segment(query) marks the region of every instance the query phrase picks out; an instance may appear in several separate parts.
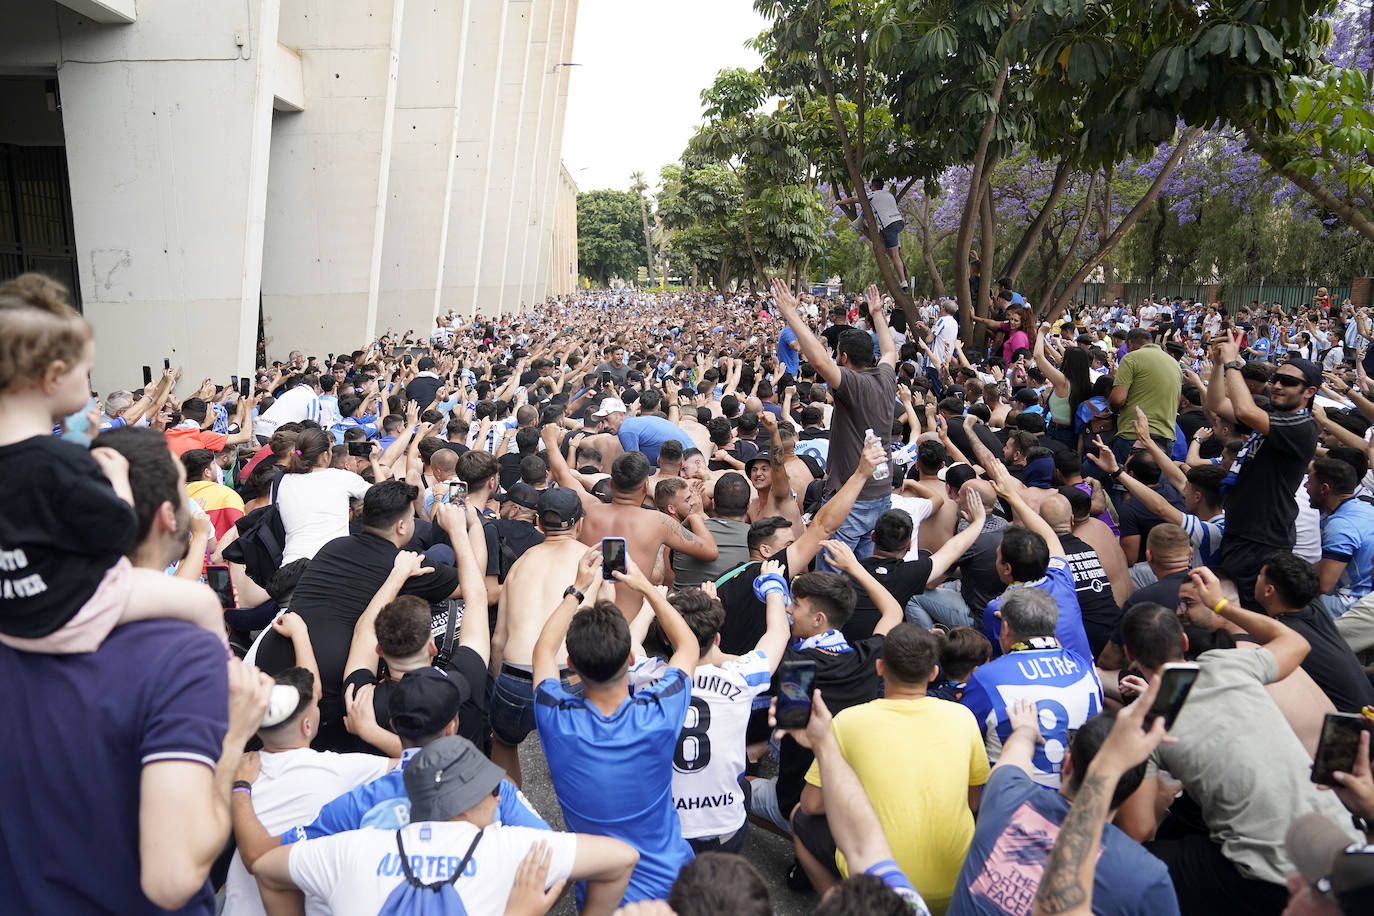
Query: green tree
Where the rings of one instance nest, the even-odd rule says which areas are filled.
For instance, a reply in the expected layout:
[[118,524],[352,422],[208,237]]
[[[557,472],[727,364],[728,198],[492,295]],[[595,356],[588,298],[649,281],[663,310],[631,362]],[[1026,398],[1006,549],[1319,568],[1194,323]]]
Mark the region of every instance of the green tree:
[[578,254],[582,272],[604,287],[612,277],[633,278],[640,266],[647,266],[637,195],[632,192],[609,190],[596,190],[577,194]]

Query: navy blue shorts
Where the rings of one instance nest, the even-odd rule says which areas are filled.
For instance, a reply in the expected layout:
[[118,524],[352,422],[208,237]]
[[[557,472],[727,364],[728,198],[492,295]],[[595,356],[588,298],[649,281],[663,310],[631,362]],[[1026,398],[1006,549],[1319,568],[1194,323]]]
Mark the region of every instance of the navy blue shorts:
[[904,227],[904,220],[899,220],[882,227],[882,237],[885,246],[890,249],[898,247],[899,241],[899,236]]

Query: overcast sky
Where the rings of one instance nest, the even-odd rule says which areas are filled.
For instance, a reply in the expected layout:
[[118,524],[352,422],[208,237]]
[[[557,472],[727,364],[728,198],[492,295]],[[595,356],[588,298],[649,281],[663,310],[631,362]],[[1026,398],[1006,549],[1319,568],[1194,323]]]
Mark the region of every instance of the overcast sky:
[[563,159],[580,190],[628,189],[632,171],[641,170],[651,187],[657,187],[660,168],[677,160],[701,119],[700,93],[723,67],[758,67],[759,56],[743,44],[762,30],[765,20],[754,13],[750,0],[579,0],[573,61],[581,65],[572,69],[562,151]]

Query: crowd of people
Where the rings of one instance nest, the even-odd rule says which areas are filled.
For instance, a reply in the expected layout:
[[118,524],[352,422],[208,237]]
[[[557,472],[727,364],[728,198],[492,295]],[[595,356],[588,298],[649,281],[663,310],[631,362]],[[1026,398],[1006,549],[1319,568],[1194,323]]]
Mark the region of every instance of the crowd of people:
[[[1,726],[0,909],[36,913],[548,913],[567,892],[584,913],[770,914],[769,884],[744,849],[755,830],[786,837],[796,861],[772,880],[815,895],[817,914],[1350,914],[1374,912],[1370,730],[1374,728],[1374,516],[1369,311],[1322,299],[1301,310],[1170,300],[1086,304],[1038,317],[1005,279],[989,313],[964,322],[954,301],[797,294],[779,282],[761,293],[588,291],[499,317],[440,315],[432,329],[385,334],[350,352],[265,358],[250,376],[185,385],[179,367],[99,399],[89,389],[97,341],[54,282],[28,274],[0,286],[0,681],[12,699]],[[539,810],[522,792],[522,763],[543,754],[560,810]],[[1168,720],[1152,713],[1163,675],[1191,661],[1197,680]],[[1324,776],[1331,716],[1360,723],[1351,764]]]

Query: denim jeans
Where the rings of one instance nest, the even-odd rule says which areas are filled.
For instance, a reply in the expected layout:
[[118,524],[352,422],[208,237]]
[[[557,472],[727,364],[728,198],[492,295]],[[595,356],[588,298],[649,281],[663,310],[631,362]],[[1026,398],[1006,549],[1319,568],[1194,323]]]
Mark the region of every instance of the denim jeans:
[[905,617],[907,621],[915,623],[928,629],[938,622],[949,628],[973,625],[971,614],[957,587],[943,585],[911,597],[905,607]]
[[[859,559],[872,556],[874,546],[870,536],[880,516],[891,507],[891,495],[885,495],[879,498],[857,501],[835,534],[834,538],[843,542],[851,548]],[[823,550],[816,558],[817,570],[834,571],[824,560]]]
[[790,822],[780,809],[777,794],[777,778],[751,780],[748,805],[750,814],[764,818],[789,835],[792,831]]

